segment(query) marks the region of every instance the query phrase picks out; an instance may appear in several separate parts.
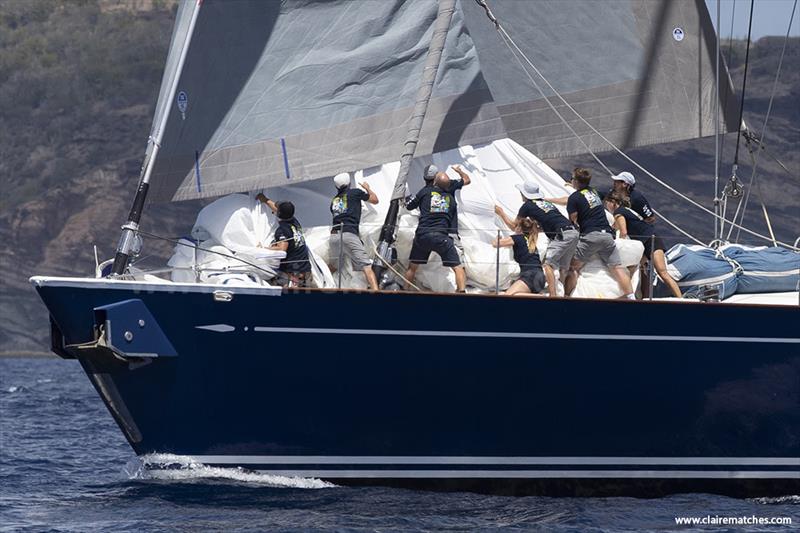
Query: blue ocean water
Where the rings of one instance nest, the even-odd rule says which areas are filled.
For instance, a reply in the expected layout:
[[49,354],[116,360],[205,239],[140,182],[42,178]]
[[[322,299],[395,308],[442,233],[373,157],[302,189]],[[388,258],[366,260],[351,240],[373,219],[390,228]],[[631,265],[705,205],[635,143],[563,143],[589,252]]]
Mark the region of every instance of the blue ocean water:
[[[629,498],[589,498],[500,497],[461,493],[438,493],[382,488],[349,488],[333,486],[318,480],[282,478],[234,469],[208,468],[177,457],[151,457],[144,461],[136,458],[75,360],[6,358],[0,360],[0,531],[88,531],[235,530],[252,531],[279,530],[356,530],[379,531],[441,530],[467,531],[492,529],[558,531],[796,531],[800,520],[800,495],[769,499],[743,500],[703,494],[680,495],[652,500]],[[791,517],[795,526],[706,526],[702,528],[675,525],[675,517],[702,517],[709,516]],[[180,467],[165,471],[148,468],[148,464],[167,462]]]

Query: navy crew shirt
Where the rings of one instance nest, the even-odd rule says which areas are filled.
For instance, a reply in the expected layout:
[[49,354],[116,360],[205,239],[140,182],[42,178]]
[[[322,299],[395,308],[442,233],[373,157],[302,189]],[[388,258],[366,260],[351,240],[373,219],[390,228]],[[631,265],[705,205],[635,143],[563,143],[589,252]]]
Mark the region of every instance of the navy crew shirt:
[[520,266],[521,273],[532,270],[541,270],[542,266],[538,251],[534,248],[533,252],[529,250],[529,236],[518,234],[511,235],[513,242],[513,255],[514,259]]
[[550,202],[543,200],[526,200],[519,209],[517,216],[519,218],[530,218],[536,221],[550,240],[554,239],[562,228],[568,227],[572,226],[571,222],[565,217],[561,213],[555,205]]
[[628,236],[633,239],[638,240],[644,243],[649,240],[654,233],[654,229],[653,225],[648,223],[643,220],[642,216],[631,208],[621,206],[614,211],[614,216],[621,216],[625,219]]
[[370,198],[368,193],[358,188],[348,188],[341,191],[332,198],[330,209],[333,216],[333,230],[338,231],[340,223],[342,231],[353,233],[359,236],[359,225],[361,217],[362,201],[366,201]]
[[285,259],[281,259],[279,269],[284,272],[309,272],[311,269],[308,252],[306,245],[302,228],[295,217],[287,220],[279,220],[278,226],[275,232],[275,242],[288,241],[288,246]]
[[602,198],[594,188],[587,187],[578,191],[574,192],[568,197],[567,206],[567,210],[570,215],[577,212],[577,222],[582,236],[592,232],[601,231],[612,233],[612,229],[608,223],[603,205]]
[[419,208],[420,214],[417,232],[424,231],[432,231],[448,233],[452,225],[452,220],[454,212],[455,199],[452,194],[437,187],[426,185],[413,197],[405,204],[408,210]]

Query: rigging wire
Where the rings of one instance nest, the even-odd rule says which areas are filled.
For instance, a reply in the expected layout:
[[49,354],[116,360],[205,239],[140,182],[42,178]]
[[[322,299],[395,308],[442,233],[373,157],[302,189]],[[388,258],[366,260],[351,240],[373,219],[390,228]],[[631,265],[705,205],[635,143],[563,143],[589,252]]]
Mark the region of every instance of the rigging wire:
[[[513,54],[522,69],[526,74],[531,82],[541,95],[550,108],[558,117],[562,122],[577,139],[596,161],[600,165],[606,170],[610,176],[614,174],[591,149],[583,139],[572,127],[551,102],[544,92],[525,67],[520,58],[517,54]],[[505,38],[511,39],[506,32],[501,27],[495,19],[496,28],[501,31],[501,37],[506,45],[511,48]]]
[[271,278],[275,277],[275,273],[265,269],[258,265],[238,257],[211,249],[206,248],[193,244],[188,244],[181,239],[166,237],[144,231],[140,229],[136,232],[143,236],[176,244],[208,253],[214,254],[243,263],[244,264],[252,267],[262,272]]
[[[743,112],[746,94],[746,87],[749,62],[749,55],[751,44],[751,34],[753,17],[754,1],[756,0],[751,0],[749,13],[748,28],[741,97],[737,128],[737,135],[735,147],[734,161],[732,167],[732,173],[730,178],[723,190],[723,199],[726,204],[728,198],[738,198],[737,206],[725,240],[729,241],[744,200],[742,185],[738,182],[737,172],[738,168],[740,144],[743,126]],[[746,137],[747,144],[752,154],[752,149],[749,142]],[[774,242],[774,236],[771,240]]]
[[[746,210],[753,185],[755,181],[759,157],[761,152],[758,148],[763,148],[763,145],[767,130],[767,126],[772,109],[779,79],[786,50],[797,5],[797,0],[794,0],[793,7],[790,17],[787,30],[773,83],[771,95],[761,131],[760,139],[755,139],[754,136],[746,134],[746,139],[755,141],[756,149],[750,181],[746,192],[741,216],[738,222],[743,223]],[[768,224],[770,227],[769,217],[760,192],[760,184],[758,190],[761,206]],[[740,233],[737,229],[736,241],[738,242]]]
[[[615,151],[625,159],[659,184],[691,204],[714,217],[720,218],[713,211],[677,190],[656,176],[630,157],[599,131],[581,115],[563,97],[542,74],[508,34],[502,25],[498,25],[498,31],[506,37],[502,40],[508,45],[513,46],[512,52],[516,51],[542,80],[547,86],[570,111]],[[721,220],[729,223],[752,235],[771,242],[771,238],[739,225],[732,221]],[[776,240],[778,245],[797,250],[794,246]],[[548,104],[553,108],[552,104],[545,98]],[[595,158],[595,154],[589,150]]]
[[748,30],[746,50],[744,69],[742,86],[742,90],[738,123],[737,139],[735,148],[734,163],[734,178],[735,176],[735,170],[738,164],[738,156],[739,152],[742,127],[743,112],[746,93],[746,88],[749,60],[749,55],[751,43],[751,35],[754,4],[755,0],[751,0],[750,7]]

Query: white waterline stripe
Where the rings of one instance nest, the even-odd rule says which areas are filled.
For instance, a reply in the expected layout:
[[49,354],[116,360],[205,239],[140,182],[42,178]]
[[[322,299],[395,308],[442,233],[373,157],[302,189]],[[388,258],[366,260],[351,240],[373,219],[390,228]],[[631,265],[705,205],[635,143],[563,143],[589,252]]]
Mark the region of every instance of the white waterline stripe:
[[661,335],[590,334],[554,333],[501,332],[471,331],[430,331],[408,330],[362,329],[316,328],[290,327],[273,327],[257,326],[253,329],[258,332],[275,333],[302,333],[344,335],[377,335],[400,336],[451,337],[498,338],[549,339],[598,340],[636,340],[659,341],[705,342],[775,343],[800,344],[800,338],[748,337],[679,336]]
[[315,456],[283,455],[279,456],[257,455],[240,456],[230,455],[191,455],[190,459],[203,463],[226,464],[330,464],[347,465],[376,464],[399,465],[403,464],[426,465],[679,465],[683,466],[696,465],[710,466],[719,465],[800,466],[800,458],[740,457],[539,457],[423,456]]
[[800,479],[800,471],[657,471],[635,470],[537,470],[385,470],[304,470],[258,469],[259,472],[280,476],[297,477],[311,477],[325,479],[350,478],[370,478],[385,479],[408,478],[431,479],[485,478],[508,479],[513,478],[524,479],[568,478],[573,479],[593,478],[608,479],[633,478],[728,479]]

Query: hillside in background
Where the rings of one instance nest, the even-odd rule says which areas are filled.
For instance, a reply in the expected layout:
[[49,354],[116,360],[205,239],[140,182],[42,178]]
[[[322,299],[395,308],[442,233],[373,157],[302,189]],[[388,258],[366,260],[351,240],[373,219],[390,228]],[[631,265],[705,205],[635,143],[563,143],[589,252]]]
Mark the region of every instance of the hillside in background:
[[[47,351],[47,313],[26,280],[31,274],[86,275],[94,271],[94,243],[102,259],[112,255],[132,198],[152,118],[175,11],[175,0],[131,0],[123,3],[104,0],[3,0],[0,4],[0,258],[3,275],[0,284],[0,351]],[[787,52],[766,136],[767,154],[760,155],[758,180],[778,238],[792,242],[799,236],[800,175],[800,39],[794,38]],[[711,206],[713,190],[714,144],[712,138],[632,150],[630,154],[650,170],[704,205]],[[760,136],[783,38],[763,38],[752,46],[744,120]],[[659,210],[705,242],[714,234],[711,218],[686,204],[632,168],[641,188]],[[189,231],[201,202],[148,206],[142,228],[164,235],[181,236]],[[731,70],[736,88],[741,86],[744,42],[731,42]],[[721,178],[724,183],[730,174],[736,133],[725,136]],[[760,232],[767,232],[756,196],[748,208],[747,225]],[[147,240],[145,252],[156,262],[167,259],[172,246]],[[746,186],[751,174],[750,156],[742,145],[739,175]],[[606,155],[603,159],[617,172],[631,167],[617,156]],[[555,168],[565,173],[577,164],[588,165],[588,161],[549,161]],[[771,156],[778,158],[789,170],[785,172]]]

